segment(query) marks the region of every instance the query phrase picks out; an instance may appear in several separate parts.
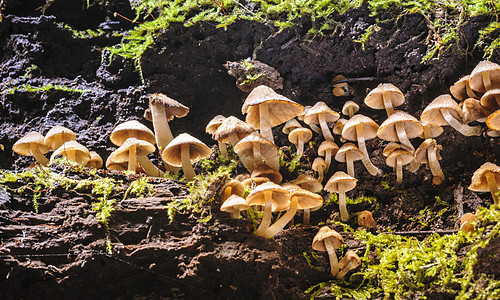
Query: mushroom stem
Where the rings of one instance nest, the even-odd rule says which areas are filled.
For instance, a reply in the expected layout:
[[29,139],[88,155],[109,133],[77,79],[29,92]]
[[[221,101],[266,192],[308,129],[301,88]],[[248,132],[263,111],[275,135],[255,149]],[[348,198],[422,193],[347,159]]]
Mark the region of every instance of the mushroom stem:
[[227,156],[228,154],[226,144],[224,142],[220,142],[220,140],[218,143],[219,149],[222,155]]
[[493,172],[486,172],[485,176],[491,193],[494,201],[494,205],[498,205],[499,203],[499,199],[497,195],[497,194],[499,190],[496,182],[495,175]]
[[424,135],[424,139],[428,139],[432,138],[431,127],[431,125],[427,125],[423,126],[424,129],[423,133]]
[[34,156],[36,161],[41,165],[46,166],[48,165],[49,161],[38,148],[38,146],[37,145],[33,143],[30,147],[32,155]]
[[264,209],[264,213],[263,218],[258,228],[255,233],[256,235],[265,237],[266,236],[266,232],[271,222],[272,212],[272,192],[270,191],[264,191],[265,202]]
[[260,143],[254,143],[252,144],[253,148],[253,158],[257,163],[257,165],[261,163],[263,159],[262,158],[260,146]]
[[451,126],[460,133],[465,136],[477,136],[481,135],[481,126],[469,126],[462,123],[454,117],[451,114],[447,109],[441,109],[441,112],[444,118],[449,124]]
[[162,177],[164,174],[164,172],[157,168],[147,157],[148,156],[141,155],[136,157],[139,164],[148,176],[153,177]]
[[330,167],[332,154],[331,151],[332,150],[327,150],[328,151],[325,151],[325,170],[327,173]]
[[392,115],[395,112],[391,101],[391,95],[388,93],[383,93],[383,99],[385,108],[388,116]]
[[240,210],[236,208],[230,212],[230,217],[233,219],[238,219],[240,216]]
[[339,184],[338,196],[339,194],[339,207],[341,218],[342,221],[344,222],[348,221],[349,217],[349,215],[347,210],[346,197],[347,199],[346,194],[344,189],[341,184],[340,186]]
[[305,208],[303,214],[303,225],[310,225],[310,210],[309,208]]
[[259,110],[260,122],[259,126],[261,135],[267,140],[274,144],[274,142],[271,125],[270,124],[270,119],[268,105],[267,103],[261,103],[259,106]]
[[361,160],[365,167],[372,176],[377,176],[382,174],[382,171],[374,165],[373,164],[370,159],[369,156],[366,146],[365,142],[363,125],[362,124],[358,124],[357,126],[356,124],[356,132],[358,144],[358,148],[363,152],[364,156]]
[[323,168],[319,168],[318,171],[318,180],[319,182],[323,182],[324,176],[324,170]]
[[230,145],[234,147],[239,141],[240,140],[237,134],[238,133],[233,132],[231,133],[230,133],[228,137]]
[[346,152],[346,157],[347,171],[348,175],[352,177],[355,177],[354,160],[353,162],[352,153],[349,151]]
[[54,149],[54,150],[58,149],[63,143],[62,139],[62,135],[61,134],[57,134],[56,136],[55,134]]
[[304,151],[304,141],[303,134],[301,133],[299,133],[298,136],[297,146],[297,150],[296,154],[298,155],[302,155]]
[[182,144],[181,147],[181,154],[182,168],[184,173],[184,177],[189,181],[191,181],[196,175],[196,174],[190,160],[190,148],[188,144]]
[[399,156],[397,157],[396,158],[396,181],[397,183],[401,183],[403,181],[403,177],[402,162],[401,158]]
[[322,133],[321,129],[316,125],[314,124],[310,124],[309,126],[315,133],[320,134]]
[[319,123],[323,136],[325,139],[326,140],[334,141],[334,139],[332,135],[326,122],[324,114],[320,113],[318,116]]
[[336,257],[335,249],[333,245],[333,242],[329,239],[325,239],[324,242],[325,247],[327,251],[329,258],[331,270],[331,274],[334,276],[336,276],[339,271],[338,262],[337,255]]
[[348,109],[348,113],[349,119],[353,117],[354,113],[353,107],[349,107]]
[[433,182],[438,183],[437,185],[439,185],[445,178],[444,174],[437,158],[437,151],[435,147],[432,147],[427,150],[428,164],[434,177],[436,177],[440,178],[440,180],[436,179],[434,180],[433,178]]
[[473,91],[470,86],[468,82],[466,85],[466,93],[468,97],[472,98],[476,98],[477,96]]
[[408,147],[411,153],[413,153],[416,151],[415,150],[408,137],[407,136],[404,124],[403,124],[399,122],[395,124],[396,131],[399,141],[404,145]]
[[340,270],[338,274],[336,276],[337,279],[342,279],[349,271],[353,269],[353,263],[351,262],[349,262],[344,268]]
[[134,146],[132,147],[130,147],[128,154],[129,154],[128,167],[128,171],[131,171],[135,173],[136,169],[136,147]]
[[481,75],[486,92],[487,91],[491,88],[492,85],[490,76],[490,72],[482,72]]
[[165,149],[168,144],[173,140],[173,136],[169,126],[167,120],[164,106],[160,105],[151,104],[152,121],[155,133],[156,143],[159,149]]
[[265,233],[265,237],[270,238],[271,238],[279,232],[292,220],[296,213],[298,205],[298,197],[292,197],[288,211],[281,217],[271,226],[267,229]]

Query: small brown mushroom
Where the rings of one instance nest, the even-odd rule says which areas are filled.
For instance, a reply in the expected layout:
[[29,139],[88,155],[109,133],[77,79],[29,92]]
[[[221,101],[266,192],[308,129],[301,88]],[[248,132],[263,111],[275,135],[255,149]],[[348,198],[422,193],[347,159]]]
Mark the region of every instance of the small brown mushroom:
[[50,163],[54,160],[57,155],[61,155],[72,161],[82,165],[83,167],[91,158],[90,153],[88,149],[84,146],[74,140],[72,140],[63,144],[57,149],[53,153],[50,158]]
[[98,153],[94,151],[90,151],[90,156],[91,156],[90,160],[86,163],[85,167],[96,169],[98,169],[102,167],[103,163],[103,161],[101,157]]
[[309,125],[313,124],[314,125],[319,125],[324,138],[332,141],[334,140],[329,128],[327,124],[329,123],[333,123],[340,118],[340,114],[334,111],[327,106],[324,102],[321,101],[316,103],[313,107],[310,108],[304,118],[304,122]]
[[309,128],[299,127],[301,128],[297,128],[290,132],[288,136],[288,140],[293,144],[296,146],[297,150],[296,154],[298,155],[302,155],[304,151],[304,144],[311,140],[312,136],[312,132]]
[[500,107],[500,85],[499,87],[495,87],[490,89],[481,97],[480,102],[481,106],[487,111],[492,112],[499,109]]
[[345,255],[339,262],[339,268],[340,270],[336,276],[337,279],[343,279],[346,274],[350,271],[356,269],[357,267],[361,265],[361,261],[359,257],[354,251],[350,250],[348,250]]
[[252,171],[251,176],[252,178],[259,177],[265,177],[271,179],[269,180],[275,183],[278,184],[282,181],[283,178],[279,171],[274,169],[269,166],[265,164],[260,164]]
[[486,124],[489,129],[496,131],[500,131],[500,109],[490,115],[487,119]]
[[325,161],[320,157],[316,157],[313,162],[312,165],[312,170],[318,172],[318,181],[321,182],[323,181],[326,165]]
[[338,151],[335,156],[335,159],[340,162],[346,163],[347,167],[347,172],[349,176],[354,177],[355,177],[355,175],[354,162],[363,159],[364,155],[353,143],[346,143],[342,145],[342,146]]
[[413,153],[415,149],[409,140],[417,137],[421,135],[423,131],[423,127],[419,121],[414,117],[406,112],[400,111],[396,111],[385,120],[380,126],[377,131],[377,137],[384,140],[388,141],[392,141],[399,142],[406,146],[409,152]]
[[312,243],[312,249],[317,251],[326,252],[328,253],[331,270],[331,274],[335,277],[339,271],[339,264],[337,256],[335,250],[339,248],[344,244],[344,240],[340,234],[334,230],[326,226],[322,226],[318,232],[315,236]]
[[49,147],[46,146],[44,142],[44,136],[37,132],[29,132],[23,137],[16,141],[12,147],[12,150],[17,153],[24,156],[33,156],[40,165],[47,166],[50,161],[43,155],[49,151]]
[[500,83],[500,65],[490,61],[481,61],[472,71],[470,75],[469,82],[470,87],[475,91],[481,92],[485,92],[495,85]]
[[476,215],[472,213],[466,213],[461,217],[460,221],[461,225],[460,226],[460,230],[467,233],[468,232],[473,233],[475,232],[474,223],[476,220]]
[[325,158],[324,159],[326,164],[326,171],[328,171],[330,167],[331,163],[332,157],[336,155],[337,151],[339,150],[339,146],[334,142],[329,140],[324,140],[320,145],[318,149],[318,155]]
[[386,159],[386,164],[389,166],[394,168],[396,172],[396,182],[401,183],[403,180],[403,172],[402,167],[405,165],[409,164],[413,159],[413,154],[410,152],[401,148],[400,149],[396,149],[389,154]]
[[242,197],[243,197],[245,190],[245,188],[242,182],[238,180],[234,179],[226,183],[221,190],[221,202],[223,203],[232,195],[236,195]]
[[364,211],[359,212],[357,222],[358,220],[358,225],[366,229],[370,229],[375,227],[376,225],[376,223],[370,211],[364,210]]
[[243,210],[248,210],[250,207],[244,198],[235,194],[233,194],[221,205],[220,210],[224,212],[228,212],[231,214],[231,218],[234,219],[238,219],[240,216],[240,212]]
[[476,94],[471,88],[469,84],[469,80],[470,76],[466,75],[461,78],[450,87],[450,92],[452,96],[456,99],[460,101],[462,101],[468,98],[474,98],[478,99],[479,98]]
[[490,162],[486,162],[477,169],[472,176],[471,183],[467,189],[478,192],[485,192],[489,191],[491,194],[495,205],[499,205],[499,198],[497,194],[499,192],[500,178],[500,167]]
[[282,131],[283,133],[288,135],[292,131],[297,128],[298,128],[302,127],[300,123],[294,118],[289,120],[288,120],[283,127]]
[[336,83],[336,82],[346,80],[346,77],[342,75],[337,75],[332,78],[333,87],[332,91],[333,95],[337,96],[338,97],[348,96],[353,94],[353,91],[351,87],[345,82],[340,83]]
[[404,95],[399,88],[390,83],[381,83],[374,89],[365,97],[364,102],[368,107],[375,109],[385,109],[388,116],[392,115],[394,112],[394,107],[402,105],[405,101]]
[[349,117],[349,119],[352,118],[353,115],[359,111],[359,105],[353,101],[349,100],[344,103],[342,110],[342,114],[343,114]]
[[349,215],[347,209],[346,196],[346,192],[347,192],[355,188],[356,184],[358,180],[341,171],[337,171],[328,181],[325,185],[324,190],[334,193],[338,193],[339,197],[339,206],[341,218],[342,221],[345,222],[349,219]]
[[263,138],[263,136],[256,132],[253,132],[241,140],[234,146],[234,150],[237,154],[245,167],[251,172],[256,169],[257,166],[261,164],[266,164],[275,170],[279,170],[278,149],[274,144]]
[[140,140],[144,140],[152,144],[155,144],[155,136],[153,132],[148,128],[136,120],[126,121],[126,122],[122,123],[115,127],[110,136],[110,139],[113,144],[117,146],[121,146],[125,140],[131,137],[136,138]]
[[437,144],[436,140],[432,139],[426,139],[418,148],[415,153],[415,161],[419,163],[427,163],[434,177],[433,180],[433,184],[438,185],[442,182],[445,178],[444,174],[439,163],[441,157],[439,153],[443,146]]
[[57,149],[63,144],[67,142],[72,140],[76,140],[76,134],[71,130],[63,126],[57,125],[56,125],[49,130],[45,136],[44,142],[51,150],[55,150]]
[[[292,183],[297,185],[304,189],[314,193],[319,193],[322,189],[323,187],[320,181],[313,177],[313,176],[305,174],[300,174],[296,179],[292,181]],[[304,208],[303,223],[305,225],[309,225],[310,223],[310,210],[314,210],[318,207],[313,207],[315,208]]]
[[458,105],[462,107],[463,117],[463,124],[467,124],[474,121],[482,122],[486,122],[486,118],[491,112],[482,106],[479,100],[471,98],[468,98]]
[[[211,120],[210,120],[206,127],[205,132],[213,136],[213,135],[220,126],[222,123],[226,118],[225,116],[221,115],[217,115]],[[227,148],[224,142],[222,142],[218,141],[218,146],[220,151],[222,155],[227,155]]]
[[148,159],[147,155],[155,151],[155,146],[149,142],[135,138],[130,138],[125,140],[121,146],[113,152],[113,161],[117,163],[122,163],[127,162],[128,164],[127,170],[129,171],[136,172],[137,167],[137,163],[139,164],[147,175],[153,177],[161,177],[164,173],[159,169]]
[[230,116],[224,119],[220,125],[213,134],[213,138],[218,141],[224,143],[228,143],[233,147],[241,140],[247,136],[255,131],[255,129],[247,123],[242,121],[237,118],[233,116]]

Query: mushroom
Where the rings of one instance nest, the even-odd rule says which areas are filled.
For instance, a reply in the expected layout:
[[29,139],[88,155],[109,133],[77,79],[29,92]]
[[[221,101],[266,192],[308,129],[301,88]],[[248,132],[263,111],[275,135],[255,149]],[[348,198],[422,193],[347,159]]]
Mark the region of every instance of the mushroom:
[[240,211],[244,210],[248,210],[250,207],[244,198],[235,194],[233,194],[221,205],[220,210],[224,212],[228,212],[231,214],[231,218],[234,219],[238,219],[240,216]]
[[349,219],[349,215],[347,209],[346,196],[346,192],[354,189],[358,180],[341,171],[337,171],[328,181],[325,186],[324,190],[334,193],[338,193],[339,197],[339,208],[341,216],[341,221],[345,222]]
[[43,155],[49,151],[49,147],[46,146],[44,142],[44,136],[37,132],[29,132],[23,137],[16,141],[12,147],[12,150],[17,153],[24,156],[33,156],[40,165],[47,166],[50,161]]
[[153,132],[148,128],[136,120],[126,121],[126,122],[122,123],[115,127],[110,136],[110,139],[113,144],[117,146],[121,146],[125,140],[131,137],[137,138],[137,139],[146,141],[152,144],[155,144],[155,136]]
[[335,96],[339,97],[352,95],[353,93],[352,88],[345,82],[337,83],[335,82],[347,80],[346,79],[346,77],[342,75],[337,75],[332,78],[333,86],[332,92]]
[[147,155],[155,151],[155,146],[149,142],[135,138],[130,138],[125,140],[121,146],[113,152],[113,160],[118,163],[128,162],[128,171],[136,172],[136,166],[138,162],[139,164],[147,175],[153,177],[161,177],[164,173],[159,169],[148,159]]
[[421,135],[423,131],[423,127],[419,121],[414,117],[407,113],[402,111],[397,111],[388,117],[380,126],[377,131],[377,137],[384,140],[388,141],[392,141],[399,142],[406,146],[409,152],[413,153],[415,150],[413,146],[410,141],[410,139],[417,137]]
[[341,247],[344,243],[342,236],[336,231],[326,226],[322,226],[313,239],[312,245],[312,249],[317,251],[326,252],[328,253],[331,270],[331,274],[334,276],[338,275],[339,269],[338,260],[336,255],[335,250]]
[[485,108],[481,105],[480,100],[475,99],[471,98],[468,98],[458,105],[462,107],[463,117],[463,124],[467,124],[474,121],[482,122],[486,122],[486,118],[491,112]]
[[354,161],[361,160],[363,159],[364,155],[353,143],[346,143],[342,145],[342,146],[338,151],[335,156],[335,159],[340,162],[345,163],[346,163],[347,167],[347,172],[349,176],[354,177],[355,177]]
[[444,174],[439,163],[441,159],[439,152],[442,148],[442,146],[437,144],[436,140],[432,139],[426,139],[418,148],[415,153],[414,159],[417,163],[421,164],[423,163],[427,163],[430,169],[433,176],[434,176],[433,180],[433,184],[438,185],[442,182],[445,178]]
[[492,112],[499,109],[500,107],[500,87],[497,87],[490,89],[481,97],[480,102],[481,106],[488,112]]
[[471,127],[462,123],[463,116],[462,111],[457,103],[453,100],[449,94],[443,94],[434,99],[424,110],[421,115],[420,118],[423,123],[432,124],[442,126],[449,125],[462,134],[466,136],[479,136],[481,133],[481,127],[479,126]]
[[256,187],[264,183],[269,182],[270,182],[270,179],[266,177],[249,177],[251,178],[244,179],[242,182],[245,188],[252,190]]
[[485,192],[490,191],[495,205],[499,205],[499,198],[498,194],[500,182],[500,167],[490,162],[486,162],[477,169],[472,176],[471,183],[467,189],[478,192]]
[[71,130],[63,126],[57,125],[56,125],[49,130],[45,136],[44,141],[46,146],[48,146],[51,150],[55,150],[59,148],[64,143],[72,140],[76,140],[76,134]]
[[292,220],[296,213],[298,209],[309,209],[317,207],[323,205],[323,198],[319,195],[303,189],[300,189],[291,191],[289,195],[290,201],[289,207],[286,213],[282,216],[271,226],[266,230],[265,235],[266,237],[270,238],[274,236],[279,232]]
[[127,171],[128,167],[128,162],[126,162],[120,163],[114,160],[114,158],[113,151],[108,157],[106,161],[106,167],[108,170],[119,171]]
[[170,121],[175,117],[183,117],[187,115],[189,111],[189,108],[161,93],[156,93],[148,96],[149,98],[149,106],[151,110],[152,120],[156,139],[156,143],[161,152],[174,139],[168,123]]
[[234,116],[230,116],[224,120],[218,128],[213,134],[213,138],[218,141],[224,143],[228,143],[233,147],[242,139],[255,131],[255,129],[247,123],[240,120]]
[[347,122],[348,120],[343,118],[339,118],[341,119],[337,120],[332,130],[332,131],[334,135],[338,135],[340,136],[340,140],[343,144],[346,140],[342,137],[342,132],[343,128]]
[[289,197],[289,193],[287,190],[276,184],[271,182],[266,182],[254,188],[250,193],[247,198],[247,203],[250,205],[264,205],[264,213],[263,218],[255,234],[259,236],[266,236],[266,232],[269,227],[271,223],[272,213],[273,210],[283,210],[288,207],[290,202]]
[[304,144],[311,140],[312,136],[312,132],[309,128],[299,127],[301,128],[297,128],[290,132],[288,136],[288,140],[296,146],[297,150],[296,154],[298,155],[302,155],[304,151]]
[[[222,123],[226,118],[225,116],[221,115],[216,115],[207,125],[205,131],[207,133],[213,135]],[[227,155],[227,149],[225,143],[223,142],[218,141],[218,146],[220,151],[222,155]]]
[[256,132],[253,132],[238,142],[234,147],[234,151],[235,151],[246,168],[251,172],[260,164],[266,164],[275,170],[279,170],[278,149],[274,144],[263,138],[263,136]]
[[[323,187],[320,181],[313,177],[313,176],[305,174],[300,174],[296,179],[292,181],[292,183],[297,185],[304,189],[314,193],[319,193],[322,189]],[[309,225],[310,223],[310,210],[314,210],[319,207],[314,207],[312,208],[304,208],[303,223],[305,225]]]
[[422,123],[423,128],[423,132],[419,137],[425,140],[426,139],[433,138],[437,137],[442,134],[444,130],[443,129],[441,126],[433,124],[420,122]]
[[337,152],[339,150],[339,146],[334,142],[329,140],[324,140],[320,145],[318,149],[318,155],[324,158],[326,166],[326,171],[328,171],[330,167],[332,156],[334,156]]
[[242,182],[238,180],[234,179],[233,179],[226,183],[221,190],[222,192],[221,198],[221,202],[224,203],[230,196],[235,195],[242,197],[244,197],[243,196],[245,192],[245,188]]
[[490,115],[487,119],[486,124],[489,129],[496,131],[500,131],[500,109]]
[[345,255],[339,262],[339,268],[340,270],[336,276],[337,279],[343,279],[346,274],[350,271],[356,269],[357,267],[361,265],[361,261],[359,257],[354,251],[350,250],[348,250]]
[[318,181],[321,182],[323,181],[326,165],[325,161],[320,157],[316,157],[313,162],[312,165],[312,170],[318,172]]
[[[305,116],[309,110],[313,106],[305,106],[303,112],[297,116],[297,119],[301,121],[304,121]],[[308,124],[308,125],[311,129],[313,131],[318,134],[322,134],[321,130],[317,125],[313,124]]]
[[277,93],[272,89],[266,86],[262,85],[253,89],[247,97],[242,107],[242,114],[246,114],[246,122],[256,129],[260,129],[260,133],[264,138],[272,143],[274,143],[272,132],[272,127],[279,125],[297,116],[304,111],[304,107],[301,105]]
[[365,141],[377,137],[377,130],[379,127],[375,121],[370,118],[363,115],[358,114],[349,119],[343,128],[342,133],[342,137],[347,140],[351,140],[353,141],[357,140],[358,144],[358,148],[364,153],[364,157],[361,159],[365,167],[372,176],[382,175],[382,171],[373,164],[370,159],[366,146]]
[[413,154],[410,152],[401,148],[397,149],[396,149],[389,154],[386,159],[386,164],[389,166],[394,168],[396,172],[396,182],[400,184],[403,180],[403,172],[402,167],[405,165],[409,164],[413,159]]
[[469,78],[469,84],[471,88],[475,91],[480,92],[485,92],[495,85],[500,83],[500,65],[490,61],[481,61],[472,71]]
[[450,92],[452,96],[456,99],[460,101],[462,101],[468,98],[478,98],[478,96],[471,88],[469,84],[469,80],[470,76],[466,75],[461,78],[450,87]]
[[472,213],[466,213],[461,217],[460,221],[461,225],[460,226],[460,230],[467,233],[468,232],[473,233],[475,232],[474,223],[476,220],[476,215]]
[[353,101],[351,100],[344,102],[344,104],[342,110],[342,114],[343,114],[349,117],[349,119],[352,118],[353,115],[359,111],[359,105]]
[[61,155],[72,161],[82,165],[83,167],[91,158],[90,153],[88,149],[84,146],[74,140],[72,140],[63,144],[57,149],[53,153],[50,158],[51,163],[57,155]]
[[90,160],[86,163],[85,167],[96,169],[98,169],[102,167],[103,163],[103,161],[101,157],[98,153],[94,151],[90,151]]
[[170,165],[177,167],[182,166],[185,178],[189,181],[193,179],[196,175],[192,164],[203,158],[208,157],[211,153],[210,148],[196,138],[186,133],[182,133],[170,142],[161,155],[163,160]]
[[375,227],[376,225],[376,223],[370,211],[364,210],[359,213],[357,219],[358,225],[366,229],[370,229]]
[[297,128],[298,128],[302,127],[300,123],[294,118],[289,120],[288,120],[283,127],[282,131],[283,133],[288,135],[290,132]]
[[304,118],[304,122],[309,125],[315,125],[319,124],[323,137],[327,140],[334,140],[327,123],[333,123],[340,118],[340,114],[334,111],[327,106],[324,102],[321,101],[316,103],[313,107],[310,108]]
[[405,101],[404,95],[399,88],[390,83],[381,83],[374,89],[365,97],[364,102],[367,106],[373,109],[385,109],[388,116],[392,115],[394,112],[394,107],[402,105]]
[[275,170],[269,166],[265,164],[260,164],[251,172],[251,177],[264,177],[269,178],[271,182],[277,183],[277,184],[281,182],[283,178],[279,171]]

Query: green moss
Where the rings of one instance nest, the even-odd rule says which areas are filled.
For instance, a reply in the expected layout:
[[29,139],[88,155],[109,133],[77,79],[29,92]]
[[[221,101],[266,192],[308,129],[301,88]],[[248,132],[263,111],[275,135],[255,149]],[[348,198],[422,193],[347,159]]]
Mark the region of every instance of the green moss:
[[90,92],[90,90],[70,87],[63,85],[54,85],[49,83],[45,85],[38,87],[31,86],[30,84],[24,84],[20,86],[17,86],[9,88],[8,91],[9,94],[13,94],[17,91],[20,91],[30,93],[34,93],[41,92],[43,93],[55,91],[62,91],[72,93],[79,93]]

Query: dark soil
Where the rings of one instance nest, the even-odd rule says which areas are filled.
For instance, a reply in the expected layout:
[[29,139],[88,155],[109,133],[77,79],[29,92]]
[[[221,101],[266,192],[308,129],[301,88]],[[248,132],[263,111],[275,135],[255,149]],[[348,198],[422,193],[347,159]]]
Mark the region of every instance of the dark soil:
[[[174,136],[185,131],[211,145],[215,144],[205,132],[205,125],[217,114],[242,118],[241,106],[247,94],[239,90],[223,64],[251,57],[275,68],[283,79],[283,89],[278,92],[304,105],[322,101],[339,112],[347,99],[361,104],[368,91],[382,82],[392,82],[404,92],[407,101],[400,109],[416,116],[438,95],[445,93],[456,80],[469,73],[482,58],[482,54],[471,47],[478,38],[477,25],[487,21],[482,16],[469,20],[460,30],[460,52],[455,44],[428,64],[420,64],[426,52],[427,25],[423,17],[417,14],[404,15],[396,21],[382,23],[363,51],[360,44],[354,42],[374,20],[365,6],[334,17],[334,21],[345,23],[345,29],[331,37],[306,35],[312,23],[306,18],[297,27],[280,31],[270,26],[248,21],[238,21],[224,29],[206,22],[187,27],[182,24],[172,24],[144,54],[141,63],[144,84],[131,61],[119,58],[109,61],[102,56],[103,47],[117,45],[121,40],[112,33],[123,33],[132,26],[126,20],[112,16],[115,11],[133,17],[128,1],[111,1],[85,9],[83,3],[73,4],[56,0],[42,13],[35,9],[46,2],[7,1],[4,20],[0,25],[0,75],[1,81],[0,142],[5,148],[0,154],[0,169],[22,171],[33,162],[12,152],[14,142],[31,130],[44,134],[55,125],[63,125],[76,132],[78,141],[105,158],[115,148],[108,138],[115,125],[134,118],[152,129],[151,124],[143,119],[149,93],[162,92],[189,107],[191,113],[170,123]],[[336,218],[337,206],[331,204],[312,214],[310,227],[299,226],[286,230],[269,240],[254,236],[249,219],[232,220],[215,204],[209,208],[214,217],[207,223],[198,222],[199,214],[179,213],[170,224],[164,205],[187,194],[186,186],[164,178],[154,183],[157,193],[152,197],[119,201],[110,221],[113,255],[105,254],[106,229],[94,216],[91,204],[96,201],[92,194],[57,189],[49,191],[40,200],[40,213],[34,214],[29,195],[15,195],[0,189],[0,228],[2,243],[0,247],[0,288],[3,299],[89,299],[93,298],[144,299],[304,299],[307,287],[330,279],[328,257],[322,254],[316,268],[308,266],[302,252],[308,252],[319,223]],[[450,128],[446,128],[437,141],[443,146],[441,163],[447,178],[440,186],[433,186],[431,173],[423,168],[414,174],[405,171],[403,184],[397,184],[392,169],[386,166],[381,151],[386,143],[377,139],[367,143],[373,162],[384,170],[384,178],[370,176],[359,162],[355,164],[359,182],[349,197],[368,196],[378,200],[349,206],[349,212],[373,211],[378,225],[374,232],[451,229],[457,228],[458,215],[491,204],[490,194],[477,194],[467,189],[473,172],[486,161],[500,164],[499,138],[465,137]],[[336,73],[350,78],[371,77],[371,79],[350,83],[355,95],[346,99],[332,96],[331,79]],[[479,252],[478,272],[499,276],[498,260],[488,255],[489,251],[499,251],[497,238],[492,246]],[[87,91],[47,91],[29,92],[15,89],[23,85],[42,86],[50,83]],[[76,38],[61,23],[68,24],[76,29],[105,29],[106,35],[85,39]],[[381,124],[386,114],[361,105],[361,112]],[[419,216],[419,211],[429,206],[436,212],[448,206],[453,207],[437,218]],[[279,127],[274,130],[276,143],[285,150],[289,143]],[[292,180],[298,173],[283,169],[284,180]],[[316,156],[310,148],[301,161],[308,163]],[[349,247],[357,248],[356,241],[343,233]],[[500,64],[500,53],[497,49],[491,60]],[[345,165],[335,164],[326,178]],[[416,147],[422,141],[414,139]]]

